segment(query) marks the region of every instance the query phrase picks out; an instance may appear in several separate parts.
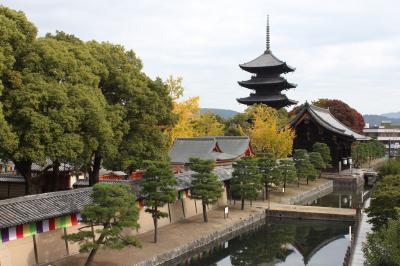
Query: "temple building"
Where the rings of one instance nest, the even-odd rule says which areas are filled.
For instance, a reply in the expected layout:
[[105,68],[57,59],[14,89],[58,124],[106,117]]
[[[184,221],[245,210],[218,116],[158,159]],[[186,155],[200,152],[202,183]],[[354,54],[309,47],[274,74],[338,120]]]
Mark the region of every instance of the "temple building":
[[296,69],[286,64],[286,62],[280,60],[272,54],[270,47],[270,37],[269,18],[267,18],[267,25],[266,48],[264,53],[252,61],[238,65],[244,70],[253,74],[250,80],[238,82],[240,86],[253,90],[249,97],[236,99],[240,104],[251,105],[261,103],[277,109],[295,104],[298,102],[287,98],[288,97],[281,91],[296,87],[296,85],[288,82],[285,78],[281,76],[282,74],[295,71]]
[[336,119],[330,112],[329,110],[312,105],[306,102],[304,106],[294,118],[290,121],[290,125],[295,131],[295,137],[293,145],[293,149],[305,149],[311,152],[312,148],[312,145],[316,142],[326,143],[329,147],[331,151],[332,161],[333,168],[338,168],[339,162],[343,160],[351,157],[351,146],[354,141],[365,141],[370,140],[370,138],[360,134],[349,128]]

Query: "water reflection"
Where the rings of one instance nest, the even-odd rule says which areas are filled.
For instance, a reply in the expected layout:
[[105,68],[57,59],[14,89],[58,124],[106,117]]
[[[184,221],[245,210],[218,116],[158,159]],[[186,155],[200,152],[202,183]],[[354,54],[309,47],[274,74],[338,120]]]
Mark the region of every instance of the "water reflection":
[[345,252],[348,244],[348,240],[347,236],[350,223],[321,221],[278,219],[270,219],[267,223],[256,230],[242,235],[232,239],[225,243],[221,243],[215,246],[210,250],[202,252],[184,260],[178,265],[217,265],[221,266],[240,265],[333,265],[342,265]]

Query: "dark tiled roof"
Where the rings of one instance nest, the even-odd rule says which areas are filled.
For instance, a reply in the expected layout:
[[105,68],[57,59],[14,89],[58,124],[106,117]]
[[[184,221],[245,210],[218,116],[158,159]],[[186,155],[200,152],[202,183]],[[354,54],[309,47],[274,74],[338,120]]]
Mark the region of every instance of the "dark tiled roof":
[[306,102],[304,107],[298,114],[290,123],[293,127],[306,111],[308,112],[317,123],[328,130],[334,133],[346,136],[352,138],[356,140],[369,140],[370,138],[366,136],[360,134],[354,131],[343,124],[334,117],[328,109],[326,109],[312,105]]
[[210,159],[215,160],[232,160],[237,157],[234,155],[222,152],[214,152],[213,149],[218,146],[217,141],[215,137],[196,137],[194,138],[176,138],[172,147],[169,153],[171,163],[188,163],[190,158]]
[[224,153],[233,154],[231,155],[239,156],[243,155],[246,152],[250,145],[250,138],[247,136],[219,136],[215,137],[220,148]]
[[[193,179],[192,175],[196,172],[192,171],[185,171],[185,172],[177,174],[176,175],[177,183],[177,187],[176,185],[177,190],[182,190],[187,189],[191,187],[191,183]],[[218,176],[219,180],[222,181],[228,180],[230,179],[232,175],[233,169],[231,166],[226,166],[222,167],[217,167],[214,169],[214,173]]]
[[290,72],[295,70],[294,68],[289,66],[284,62],[280,60],[276,57],[270,51],[266,51],[258,57],[253,60],[243,64],[238,65],[242,68],[242,69],[248,71],[253,72],[252,69],[270,68],[273,67],[282,67],[283,72]]
[[13,183],[25,183],[25,180],[23,176],[16,175],[15,173],[1,173],[0,176],[0,182]]
[[[53,163],[51,159],[47,158],[46,158],[45,162],[41,164],[37,163],[33,163],[31,168],[33,172],[34,171],[44,171],[46,168],[49,172],[50,171],[54,170],[52,168]],[[59,167],[59,171],[73,171],[74,169],[74,168],[71,164],[65,163],[61,163]]]
[[81,188],[81,189],[53,192],[26,196],[3,200],[0,201],[0,228],[3,228],[42,220],[78,212],[82,210],[84,206],[90,203],[92,199],[91,198],[92,188]]
[[[127,184],[131,186],[132,190],[136,195],[138,198],[140,195],[140,190],[139,181],[137,180],[100,180],[101,183],[121,184]],[[87,179],[78,179],[73,185],[74,188],[78,188],[87,187],[89,186],[89,180]]]
[[260,87],[263,88],[265,87],[266,89],[272,86],[276,87],[278,85],[283,89],[294,88],[298,85],[291,83],[289,83],[285,78],[277,76],[279,77],[271,77],[265,78],[255,77],[245,81],[238,81],[239,85],[249,88],[256,88]]

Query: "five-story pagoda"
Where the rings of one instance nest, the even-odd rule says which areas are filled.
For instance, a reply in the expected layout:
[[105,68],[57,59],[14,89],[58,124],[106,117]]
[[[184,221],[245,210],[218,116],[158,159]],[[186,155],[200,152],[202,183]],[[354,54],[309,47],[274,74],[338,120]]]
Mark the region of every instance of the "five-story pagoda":
[[291,67],[284,62],[275,57],[270,50],[270,38],[269,17],[267,17],[266,49],[264,53],[255,59],[247,63],[241,64],[238,66],[246,71],[254,74],[249,81],[238,81],[239,85],[255,91],[255,93],[251,93],[249,97],[236,99],[238,102],[243,104],[250,105],[260,103],[265,104],[271,107],[278,109],[283,107],[292,105],[297,103],[297,101],[291,100],[284,94],[282,94],[282,90],[285,90],[296,87],[296,85],[288,82],[285,78],[281,77],[282,74],[295,71],[295,68]]

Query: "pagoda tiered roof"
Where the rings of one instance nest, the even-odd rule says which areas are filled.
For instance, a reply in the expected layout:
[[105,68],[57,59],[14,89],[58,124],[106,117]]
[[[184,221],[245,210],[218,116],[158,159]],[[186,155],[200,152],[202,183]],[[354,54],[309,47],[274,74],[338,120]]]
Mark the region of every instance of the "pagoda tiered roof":
[[267,70],[278,71],[281,73],[286,73],[295,71],[295,68],[292,67],[286,64],[286,62],[282,61],[275,56],[274,56],[270,50],[266,50],[265,52],[256,58],[255,59],[243,64],[239,64],[240,68],[241,68],[246,71],[253,73],[259,73],[260,71]]
[[264,104],[277,109],[298,103],[295,101],[287,98],[287,96],[280,91],[296,87],[297,85],[289,82],[284,78],[280,76],[281,74],[295,71],[295,69],[273,55],[270,48],[269,29],[269,19],[267,19],[267,29],[266,48],[265,52],[253,60],[238,66],[246,71],[255,74],[250,80],[242,81],[238,81],[239,85],[246,88],[254,90],[256,93],[251,93],[249,97],[241,98],[237,99],[238,102],[247,105],[260,104]]
[[289,99],[285,94],[263,95],[249,94],[251,95],[248,97],[243,98],[239,98],[236,100],[240,103],[248,105],[256,104],[260,104],[260,103],[279,109],[286,106],[297,104],[299,102]]
[[277,76],[273,77],[253,77],[249,80],[243,81],[238,81],[239,85],[250,89],[255,88],[264,88],[268,89],[270,87],[275,87],[285,89],[294,88],[298,85],[291,83],[289,83],[285,78]]

